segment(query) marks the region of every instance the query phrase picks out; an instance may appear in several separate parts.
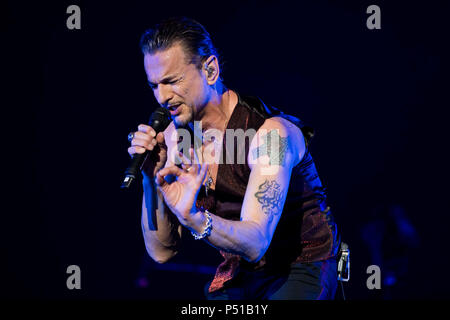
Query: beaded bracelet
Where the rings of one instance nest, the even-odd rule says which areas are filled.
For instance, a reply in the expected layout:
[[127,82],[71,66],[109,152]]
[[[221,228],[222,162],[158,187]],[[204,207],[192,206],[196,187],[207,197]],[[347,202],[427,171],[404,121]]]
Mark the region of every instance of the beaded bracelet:
[[212,220],[211,215],[208,210],[205,210],[204,213],[206,214],[207,222],[206,226],[204,230],[201,234],[198,234],[193,231],[191,231],[191,233],[193,236],[195,240],[200,240],[210,235],[212,227]]

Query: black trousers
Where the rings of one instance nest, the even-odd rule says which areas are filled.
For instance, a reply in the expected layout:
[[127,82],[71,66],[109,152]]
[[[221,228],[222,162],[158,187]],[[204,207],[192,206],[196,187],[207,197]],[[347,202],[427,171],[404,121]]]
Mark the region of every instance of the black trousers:
[[328,260],[310,263],[301,263],[293,264],[288,272],[267,272],[266,270],[250,271],[242,270],[237,274],[235,278],[226,283],[224,288],[215,292],[208,293],[209,283],[205,286],[205,295],[208,300],[251,300],[255,299],[270,300],[333,300],[337,289],[337,263],[335,258]]

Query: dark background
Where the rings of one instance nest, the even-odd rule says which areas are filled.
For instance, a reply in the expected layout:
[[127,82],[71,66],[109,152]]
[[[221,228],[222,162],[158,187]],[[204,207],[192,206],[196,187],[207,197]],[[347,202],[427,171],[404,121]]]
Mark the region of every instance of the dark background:
[[[2,99],[3,190],[1,203],[0,274],[0,296],[4,298],[99,299],[202,298],[203,286],[222,257],[204,242],[196,243],[187,235],[183,252],[168,265],[157,265],[147,258],[140,230],[141,187],[127,193],[119,189],[122,173],[129,161],[127,134],[147,120],[156,103],[147,85],[138,40],[144,30],[165,17],[183,15],[195,18],[207,28],[224,59],[223,75],[227,85],[241,93],[255,95],[313,125],[317,132],[311,149],[322,180],[329,192],[329,199],[344,239],[351,247],[351,281],[344,285],[347,299],[368,299],[449,298],[448,254],[449,218],[446,170],[447,160],[446,118],[448,79],[444,69],[447,58],[449,2],[425,1],[356,2],[342,1],[305,1],[294,4],[289,1],[116,1],[74,1],[53,2],[35,1],[9,1],[1,3]],[[383,281],[382,290],[368,290],[366,268],[372,264],[380,264]],[[73,263],[81,268],[82,290],[66,289],[66,268]],[[73,3],[81,7],[81,30],[68,30],[66,8]],[[368,30],[366,8],[373,3],[381,7],[381,30]]]

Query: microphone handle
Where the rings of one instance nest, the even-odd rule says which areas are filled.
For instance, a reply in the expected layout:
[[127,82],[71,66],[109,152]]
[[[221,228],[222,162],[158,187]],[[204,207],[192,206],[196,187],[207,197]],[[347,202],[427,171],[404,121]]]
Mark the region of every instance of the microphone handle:
[[[135,154],[131,160],[129,165],[124,174],[125,176],[120,187],[123,189],[128,189],[132,183],[137,178],[143,164],[149,152],[147,149],[144,153],[140,154]],[[163,131],[167,128],[170,123],[170,114],[168,110],[162,107],[160,107],[153,112],[149,120],[149,124],[157,134]]]
[[130,162],[130,163],[129,167],[125,170],[125,176],[121,185],[120,188],[124,189],[128,189],[131,185],[132,183],[137,177],[140,170],[141,166],[149,152],[147,149],[144,153],[140,154],[135,154]]

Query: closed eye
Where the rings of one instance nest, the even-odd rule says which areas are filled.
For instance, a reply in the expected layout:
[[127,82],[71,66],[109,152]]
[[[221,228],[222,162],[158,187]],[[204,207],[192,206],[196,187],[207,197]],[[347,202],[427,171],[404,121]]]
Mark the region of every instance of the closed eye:
[[174,84],[179,80],[169,80],[171,81],[167,80],[162,82],[164,84]]
[[[178,82],[178,78],[177,80],[164,80],[160,82],[163,84],[168,84],[172,85]],[[155,90],[156,89],[158,85],[150,82],[148,82],[149,85],[152,90]]]

